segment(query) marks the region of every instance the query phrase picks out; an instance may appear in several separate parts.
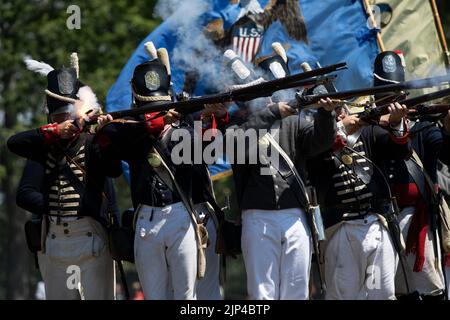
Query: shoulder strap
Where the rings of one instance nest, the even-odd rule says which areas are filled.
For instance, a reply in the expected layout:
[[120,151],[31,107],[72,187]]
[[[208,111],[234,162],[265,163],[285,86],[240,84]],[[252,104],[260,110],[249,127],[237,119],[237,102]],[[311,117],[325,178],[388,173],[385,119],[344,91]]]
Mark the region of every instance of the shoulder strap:
[[[51,185],[53,181],[57,178],[59,172],[60,173],[64,174],[70,182],[76,192],[81,196],[84,192],[84,185],[73,172],[67,162],[63,163],[65,164],[56,163],[55,167],[51,171],[49,178],[49,185]],[[66,214],[68,215],[46,213],[48,216],[61,217],[75,217],[79,216],[79,208],[76,214]]]
[[174,176],[172,172],[167,165],[164,159],[159,152],[155,146],[152,151],[154,152],[161,162],[159,166],[152,166],[152,167],[159,177],[168,187],[170,191],[177,193],[183,203],[190,214],[193,213],[193,206],[192,202],[187,197],[185,193],[179,185]]
[[[64,174],[71,183],[77,193],[81,196],[84,192],[85,188],[85,184],[77,177],[70,167],[67,161],[65,161],[65,163],[61,165],[59,163],[58,166],[59,168],[61,173]],[[82,171],[84,176],[85,176],[84,172]]]
[[351,149],[355,145],[361,135],[362,131],[362,128],[361,128],[354,133],[350,135],[347,135],[346,140],[347,138],[347,144]]
[[[429,187],[430,191],[431,201],[427,196],[426,190],[422,190],[420,190],[420,185],[418,184],[419,189],[422,195],[423,199],[430,211],[431,225],[434,234],[432,238],[433,243],[433,247],[436,259],[439,255],[438,250],[438,242],[436,232],[437,227],[438,223],[435,219],[439,219],[442,208],[440,205],[442,198],[442,194],[436,193],[434,188],[434,184],[429,176],[426,172],[424,168],[423,164],[420,158],[417,154],[413,148],[412,153],[412,159],[409,161],[405,161],[407,165],[409,170],[408,162],[414,162],[416,168],[420,168],[420,172],[423,174],[416,174],[420,179],[425,180],[420,184],[424,187],[422,188],[425,189],[425,183],[427,183]],[[416,179],[412,173],[410,172],[414,180]],[[441,220],[442,223],[442,217]]]
[[[411,156],[413,157],[408,160],[405,160],[408,170],[416,184],[417,184],[422,197],[427,204],[427,207],[429,204],[428,197],[425,188],[426,183],[430,189],[432,198],[435,203],[437,203],[437,196],[434,188],[434,184],[429,176],[425,170],[422,162],[414,149]],[[413,164],[414,166],[410,165]]]
[[431,210],[431,206],[430,199],[426,191],[426,181],[424,176],[424,172],[420,169],[419,165],[413,160],[411,159],[406,159],[408,160],[404,160],[408,170],[409,175],[412,177],[420,193],[422,199],[425,203],[427,208]]
[[[107,210],[108,222],[112,225],[119,224],[118,221],[117,217],[113,214],[112,215],[112,210],[110,210],[111,200],[108,196],[104,190],[104,188],[102,188],[98,185],[92,179],[92,185],[94,185],[101,193],[103,200],[106,201],[107,206]],[[81,171],[86,179],[88,178],[88,174],[87,173],[73,158],[66,154],[65,153],[66,158],[70,163],[74,164],[77,168],[77,169]],[[69,169],[68,171],[70,171],[72,176],[75,177],[81,184],[81,182],[75,175],[72,171],[68,165]]]
[[[167,165],[164,159],[158,151],[155,146],[152,151],[160,158],[161,162],[159,166],[152,166],[157,174],[170,189],[171,190],[175,190],[178,194],[182,201],[190,218],[194,228],[197,246],[197,249],[203,252],[202,249],[203,248],[202,239],[200,233],[200,227],[198,223],[194,212],[194,208],[192,202],[187,197],[182,189],[179,185],[174,176],[172,172]],[[205,264],[204,259],[204,252],[202,258],[199,256],[197,256],[198,263],[198,267],[197,274],[198,278],[203,278],[205,270],[204,269]],[[198,252],[200,256],[201,252]],[[202,263],[198,262],[202,260]]]
[[[306,191],[306,187],[294,164],[290,158],[273,137],[271,133],[267,133],[263,138],[266,137],[269,142],[277,151],[281,157],[279,167],[275,168],[291,187],[294,189],[293,192],[302,207],[306,210],[309,208],[310,202],[308,194]],[[287,176],[284,171],[288,172]],[[274,163],[271,164],[274,166]]]

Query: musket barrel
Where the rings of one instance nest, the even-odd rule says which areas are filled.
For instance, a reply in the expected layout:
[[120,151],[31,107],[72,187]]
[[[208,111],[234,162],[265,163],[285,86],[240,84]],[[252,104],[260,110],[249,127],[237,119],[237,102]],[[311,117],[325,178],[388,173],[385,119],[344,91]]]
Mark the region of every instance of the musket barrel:
[[[412,98],[400,100],[398,103],[406,105],[409,109],[424,110],[429,107],[424,106],[420,106],[417,108],[413,108],[422,104],[433,100],[442,98],[450,96],[450,88],[442,90],[438,91]],[[384,105],[371,109],[362,113],[359,119],[366,120],[370,120],[380,116],[389,113],[388,108],[390,104],[384,104]],[[439,109],[444,111],[440,112],[447,112],[444,107],[438,108],[437,106],[434,110],[437,112],[431,112],[433,109],[429,109],[426,114],[440,113]],[[445,104],[440,106],[446,106]]]
[[370,87],[340,92],[317,95],[303,97],[299,97],[299,103],[301,108],[307,107],[307,106],[315,104],[322,99],[326,98],[335,99],[347,99],[361,96],[372,95],[380,93],[393,92],[397,92],[408,89],[420,89],[432,87],[437,86],[443,84],[449,84],[450,80],[450,75],[443,76],[435,77],[408,81],[396,84],[392,84],[379,86],[375,87]]
[[449,111],[450,109],[450,104],[433,104],[431,105],[421,105],[416,107],[415,109],[417,114],[422,115],[434,114],[445,113]]
[[412,98],[408,99],[407,99],[406,103],[408,107],[413,107],[423,103],[437,99],[446,97],[450,95],[450,88],[438,91]]

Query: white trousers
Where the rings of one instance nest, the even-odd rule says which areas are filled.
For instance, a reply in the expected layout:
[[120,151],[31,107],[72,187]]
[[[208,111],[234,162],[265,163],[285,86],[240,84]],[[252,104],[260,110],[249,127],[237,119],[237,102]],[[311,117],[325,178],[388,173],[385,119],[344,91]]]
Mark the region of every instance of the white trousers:
[[305,214],[302,210],[294,208],[290,209],[272,211],[266,210],[244,210],[242,214],[242,236],[241,240],[243,257],[247,276],[247,287],[249,299],[289,299],[293,300],[300,299],[308,299],[309,293],[309,281],[312,249],[310,235]]
[[67,222],[62,222],[58,226],[55,222],[50,223],[45,245],[47,251],[38,254],[39,267],[45,284],[46,300],[66,300],[75,299],[98,300],[114,299],[115,291],[115,280],[114,263],[110,255],[106,233],[101,224],[89,217],[85,217],[79,220]]
[[378,220],[376,216],[370,215],[365,218],[344,222],[337,227],[333,234],[329,237],[325,246],[325,279],[327,286],[326,300],[376,300],[395,299],[395,276],[398,260],[390,237],[387,230]]
[[195,299],[195,286],[197,271],[197,247],[194,229],[190,217],[183,204],[179,202],[162,208],[142,205],[137,213],[135,240],[135,265],[144,294],[145,298],[151,300],[163,300],[172,298],[178,300],[186,300]]
[[446,275],[447,284],[447,288],[448,292],[447,293],[449,301],[450,299],[450,268],[448,265],[445,269]]
[[196,287],[197,299],[200,300],[223,300],[223,296],[222,289],[220,283],[220,256],[215,253],[216,240],[217,234],[215,221],[211,218],[209,218],[206,224],[207,229],[209,238],[209,245],[206,249],[205,256],[206,254],[206,267],[205,274],[203,278],[197,281]]
[[[433,235],[429,227],[425,241],[425,263],[421,272],[413,272],[416,256],[413,252],[406,257],[407,262],[406,273],[411,292],[416,290],[421,294],[431,295],[441,293],[444,288],[444,278],[440,261],[440,249],[438,249],[438,259],[436,259],[433,242]],[[406,241],[409,228],[415,211],[415,207],[406,207],[401,212],[398,218],[403,237]],[[397,271],[396,280],[396,294],[406,294],[407,292],[402,269],[399,267]]]

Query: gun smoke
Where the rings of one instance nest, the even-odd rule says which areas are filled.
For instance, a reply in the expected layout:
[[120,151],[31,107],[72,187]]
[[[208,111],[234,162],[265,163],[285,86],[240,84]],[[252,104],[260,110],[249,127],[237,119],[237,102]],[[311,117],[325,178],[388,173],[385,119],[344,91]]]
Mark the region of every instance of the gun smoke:
[[177,0],[160,0],[155,7],[156,14],[164,19],[170,16],[170,20],[174,25],[177,42],[171,56],[172,63],[186,72],[192,72],[198,75],[199,79],[204,83],[208,84],[209,90],[220,91],[224,91],[224,83],[231,81],[231,75],[223,72],[222,49],[218,48],[211,40],[207,38],[203,32],[204,26],[201,22],[204,14],[212,9],[210,1],[202,0],[183,1]]
[[[187,72],[196,74],[201,82],[209,87],[205,88],[209,93],[227,91],[232,85],[236,85],[236,76],[230,66],[225,68],[226,60],[223,55],[227,48],[221,48],[215,45],[213,41],[204,34],[205,23],[202,22],[205,13],[212,10],[212,2],[205,0],[193,0],[189,1],[173,0],[159,0],[155,7],[155,14],[168,22],[173,23],[175,30],[177,41],[170,58],[173,65]],[[294,98],[295,90],[284,90],[276,93],[275,101],[288,101]],[[265,106],[268,100],[267,97],[246,103],[246,106],[253,112]],[[248,64],[245,65],[250,69],[252,68],[257,77],[263,77],[267,80],[262,71]]]

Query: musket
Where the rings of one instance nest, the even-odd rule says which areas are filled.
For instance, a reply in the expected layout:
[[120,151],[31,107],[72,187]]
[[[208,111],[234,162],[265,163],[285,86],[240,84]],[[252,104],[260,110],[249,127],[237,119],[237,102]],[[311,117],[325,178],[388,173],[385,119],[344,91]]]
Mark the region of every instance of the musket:
[[[147,104],[137,108],[117,111],[109,113],[114,119],[132,116],[136,116],[149,113],[167,111],[173,109],[183,114],[190,113],[202,110],[205,104],[225,103],[235,101],[243,102],[252,100],[259,97],[269,97],[276,91],[305,86],[312,86],[328,82],[334,80],[336,76],[327,74],[341,70],[346,69],[346,63],[340,63],[316,69],[311,71],[288,76],[283,78],[267,81],[257,84],[216,94],[203,96],[190,99],[186,101],[169,102],[156,105],[152,104]],[[92,115],[86,123],[87,125],[96,123],[97,119],[100,115]]]
[[[399,100],[398,102],[407,106],[412,112],[412,114],[420,113],[425,114],[431,114],[447,112],[450,109],[444,107],[449,105],[443,105],[425,106],[424,103],[434,100],[450,96],[450,88],[426,94],[416,97],[407,99]],[[390,104],[385,104],[379,107],[371,108],[366,108],[363,112],[358,114],[360,119],[364,121],[369,121],[374,120],[381,116],[389,113],[388,107],[389,108]]]
[[418,116],[425,115],[441,114],[446,113],[450,110],[450,104],[432,104],[430,105],[419,105],[414,108],[414,112],[412,114],[413,116],[418,115]]
[[340,100],[383,93],[387,93],[392,92],[392,93],[410,89],[420,89],[438,86],[444,84],[449,84],[450,80],[450,75],[442,76],[413,80],[395,84],[384,85],[375,87],[371,87],[345,91],[315,95],[306,95],[297,94],[296,97],[297,102],[295,106],[298,108],[303,108],[314,105],[322,99],[328,98],[333,99],[340,99]]
[[307,216],[308,224],[310,228],[313,250],[315,256],[315,260],[318,271],[318,277],[320,285],[320,290],[323,295],[326,291],[326,287],[325,282],[322,275],[321,261],[320,242],[326,240],[324,227],[319,204],[318,204],[316,191],[314,187],[309,187],[310,199],[310,206],[308,209]]

